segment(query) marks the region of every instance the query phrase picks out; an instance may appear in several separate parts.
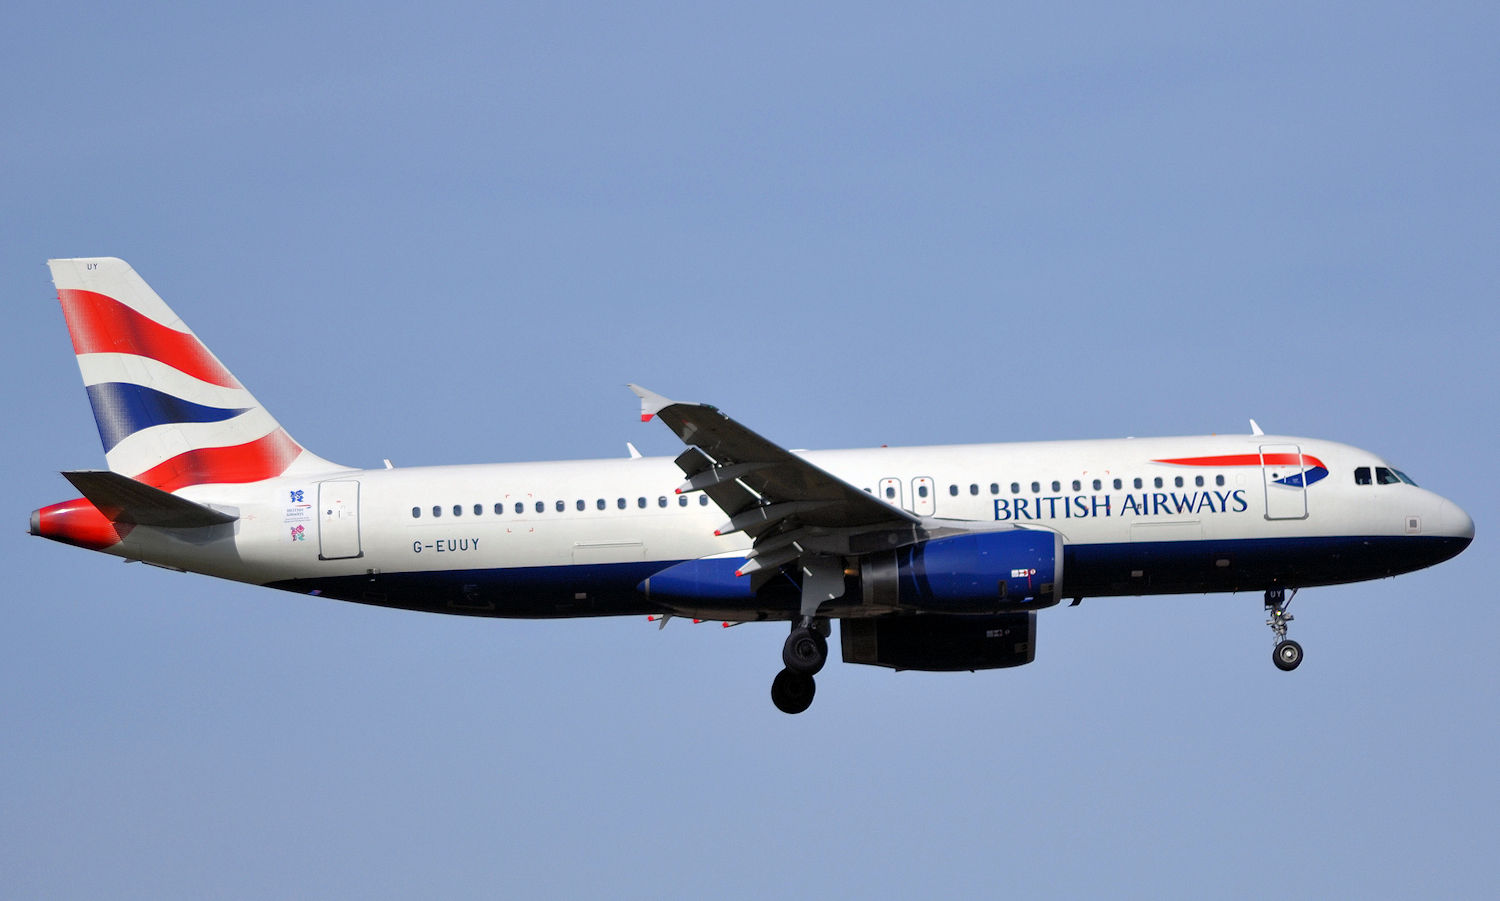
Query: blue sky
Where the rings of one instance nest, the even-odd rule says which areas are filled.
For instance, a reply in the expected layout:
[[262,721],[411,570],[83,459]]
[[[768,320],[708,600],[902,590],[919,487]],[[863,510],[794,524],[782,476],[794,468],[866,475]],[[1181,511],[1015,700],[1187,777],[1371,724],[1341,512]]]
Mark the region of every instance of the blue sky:
[[[939,5],[919,10],[873,4],[387,5],[265,3],[235,7],[10,3],[0,35],[0,286],[16,319],[2,338],[10,394],[0,558],[14,584],[0,616],[0,883],[9,897],[764,897],[900,897],[1005,892],[1042,896],[1494,896],[1500,888],[1495,592],[1485,578],[1499,492],[1488,476],[1496,434],[1500,66],[1494,5],[1269,3],[1213,12],[1178,4]],[[1480,537],[1460,559],[1394,580],[1304,592],[1292,609],[1308,660],[1293,676],[1275,671],[1258,595],[1098,600],[1041,614],[1036,663],[1013,671],[939,676],[830,665],[810,714],[786,718],[768,704],[782,631],[624,619],[569,622],[479,621],[364,608],[133,566],[24,535],[29,510],[73,495],[56,471],[101,465],[97,438],[43,260],[84,254],[126,257],[304,445],[349,465],[541,460],[677,452],[666,428],[640,424],[626,381],[718,406],[783,445],[810,448],[1241,431],[1251,415],[1270,431],[1340,439],[1379,452],[1474,515]]]

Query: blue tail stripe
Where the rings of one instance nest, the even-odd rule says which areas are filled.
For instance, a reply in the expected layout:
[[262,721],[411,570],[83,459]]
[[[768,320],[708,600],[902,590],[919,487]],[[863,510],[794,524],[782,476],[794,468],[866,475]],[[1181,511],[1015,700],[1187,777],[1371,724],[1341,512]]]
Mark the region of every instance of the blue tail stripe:
[[86,386],[103,446],[106,452],[137,431],[154,426],[175,423],[206,423],[224,421],[246,412],[251,408],[227,409],[200,405],[144,386],[128,383],[105,383]]

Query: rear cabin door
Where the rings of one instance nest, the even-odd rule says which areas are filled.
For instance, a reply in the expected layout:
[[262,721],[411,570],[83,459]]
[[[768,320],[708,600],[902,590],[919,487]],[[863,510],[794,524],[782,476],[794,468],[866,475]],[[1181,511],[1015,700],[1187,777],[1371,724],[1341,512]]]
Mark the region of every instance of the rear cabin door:
[[1298,445],[1265,445],[1260,447],[1266,502],[1266,519],[1271,520],[1307,519],[1305,463]]
[[362,556],[359,528],[359,481],[326,481],[319,483],[320,550],[319,558],[323,560],[354,558]]

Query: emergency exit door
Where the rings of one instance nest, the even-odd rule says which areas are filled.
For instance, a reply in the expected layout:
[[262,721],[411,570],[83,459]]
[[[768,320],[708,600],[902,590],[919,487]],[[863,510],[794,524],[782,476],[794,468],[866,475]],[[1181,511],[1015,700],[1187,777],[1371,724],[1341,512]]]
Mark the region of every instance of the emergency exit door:
[[320,525],[319,538],[320,544],[319,559],[328,560],[362,557],[359,529],[359,481],[327,481],[319,483],[319,500],[318,505]]

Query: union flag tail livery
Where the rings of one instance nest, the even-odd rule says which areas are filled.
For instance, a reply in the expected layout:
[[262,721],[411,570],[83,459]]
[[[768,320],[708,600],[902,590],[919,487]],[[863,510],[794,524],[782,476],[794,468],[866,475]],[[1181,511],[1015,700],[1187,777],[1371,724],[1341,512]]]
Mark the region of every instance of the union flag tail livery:
[[53,260],[49,263],[110,470],[169,493],[194,484],[258,482],[292,472],[338,469],[301,448],[265,409],[126,262],[113,258]]
[[1250,592],[1263,595],[1277,668],[1296,669],[1303,649],[1287,637],[1290,599],[1301,588],[1385,577],[1428,567],[1460,553],[1473,541],[1474,523],[1457,504],[1426,490],[1373,453],[1333,441],[1262,434],[920,447],[791,452],[707,405],[677,402],[635,385],[642,421],[660,420],[687,445],[677,457],[356,470],[327,462],[300,446],[125,261],[100,257],[49,262],[107,460],[107,470],[62,473],[83,496],[32,512],[31,534],[133,560],[326,598],[423,611],[493,617],[649,616],[663,625],[672,618],[789,624],[771,696],[779,710],[796,714],[810,706],[836,618],[843,661],[902,670],[981,670],[1023,665],[1034,660],[1038,611],[1067,598]]

